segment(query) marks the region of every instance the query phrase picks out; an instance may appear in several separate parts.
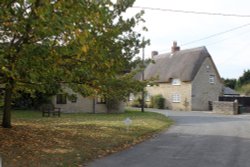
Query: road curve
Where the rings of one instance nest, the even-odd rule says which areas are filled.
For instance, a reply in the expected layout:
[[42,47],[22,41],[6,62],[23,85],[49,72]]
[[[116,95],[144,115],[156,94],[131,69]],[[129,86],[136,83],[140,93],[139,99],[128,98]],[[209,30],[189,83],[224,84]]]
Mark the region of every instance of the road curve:
[[176,112],[164,110],[154,110],[152,111],[162,113],[168,116],[176,122],[170,129],[151,139],[135,146],[127,150],[99,159],[86,165],[89,167],[250,167],[250,115],[245,115],[229,116],[213,114],[208,112]]

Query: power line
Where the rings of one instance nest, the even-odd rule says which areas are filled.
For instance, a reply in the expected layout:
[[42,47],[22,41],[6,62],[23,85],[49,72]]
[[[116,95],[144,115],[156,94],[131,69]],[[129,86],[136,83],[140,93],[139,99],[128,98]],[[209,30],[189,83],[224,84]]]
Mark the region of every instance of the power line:
[[[211,38],[219,36],[229,32],[231,32],[245,27],[250,26],[250,23],[249,23],[236,27],[232,28],[228,30],[221,32],[211,35],[210,35],[206,37],[205,37],[195,40],[179,45],[182,46],[180,47],[188,45],[201,41]],[[163,51],[159,51],[162,52],[167,50],[161,50]]]
[[246,15],[225,13],[221,13],[205,12],[198,11],[184,10],[173,9],[157,8],[150,7],[136,6],[131,7],[133,8],[137,8],[147,10],[153,10],[157,11],[172,12],[179,13],[194,14],[203,15],[218,16],[234,17],[240,17],[249,18],[250,16],[250,15]]
[[[238,37],[242,35],[245,35],[250,33],[249,29],[248,31],[242,32],[244,33],[236,34],[237,36],[230,37],[224,38],[224,39],[213,42],[206,44],[206,46],[209,46],[214,45],[218,43],[222,42],[226,40],[229,40],[233,38],[236,39],[234,38]],[[247,37],[248,39],[248,36],[244,36]]]
[[210,35],[206,37],[201,38],[196,40],[185,43],[180,46],[183,46],[188,45],[194,43],[205,40],[211,38],[219,36],[224,34],[230,32],[240,29],[246,27],[250,25],[250,23],[249,23],[247,24],[246,24],[236,27],[230,29],[225,31],[221,32],[211,35]]

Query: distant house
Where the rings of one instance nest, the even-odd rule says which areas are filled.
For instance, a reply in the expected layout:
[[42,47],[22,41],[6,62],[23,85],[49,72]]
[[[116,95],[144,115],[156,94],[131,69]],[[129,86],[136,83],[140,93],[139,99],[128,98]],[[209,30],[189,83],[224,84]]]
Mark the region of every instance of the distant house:
[[81,94],[77,93],[76,93],[72,90],[68,88],[64,88],[64,92],[63,93],[59,93],[56,95],[52,97],[52,102],[55,107],[63,109],[62,110],[62,112],[71,113],[77,113],[81,112],[90,113],[106,113],[107,111],[106,103],[105,98],[97,97],[83,97]]
[[115,112],[117,113],[124,112],[124,103],[122,102],[112,108],[108,108],[106,102],[106,98],[102,96],[92,97],[94,96],[84,97],[79,93],[74,92],[72,89],[65,87],[63,88],[64,92],[63,93],[59,93],[56,95],[52,97],[52,104],[57,108],[61,108],[62,112],[67,113],[104,113]]
[[222,90],[223,86],[220,76],[216,67],[209,53],[205,47],[201,47],[190,49],[182,50],[178,47],[176,42],[174,42],[170,53],[160,54],[156,51],[152,51],[152,58],[155,62],[150,64],[146,67],[144,74],[144,78],[147,79],[156,78],[157,86],[146,87],[146,89],[148,96],[161,95],[165,98],[165,107],[169,109],[176,110],[194,110],[199,111],[209,110],[209,103],[212,101],[217,101],[219,96],[223,94]]
[[223,90],[223,95],[226,96],[240,96],[240,93],[239,93],[232,89],[228,87],[224,87]]

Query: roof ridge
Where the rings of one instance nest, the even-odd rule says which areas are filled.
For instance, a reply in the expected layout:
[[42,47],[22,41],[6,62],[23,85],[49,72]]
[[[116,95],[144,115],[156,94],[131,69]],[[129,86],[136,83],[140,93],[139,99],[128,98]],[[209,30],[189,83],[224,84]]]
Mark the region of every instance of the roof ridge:
[[[201,46],[197,47],[185,49],[182,49],[176,52],[184,52],[194,50],[202,49],[206,49],[206,47],[204,46]],[[171,52],[166,52],[168,53],[161,53],[164,54],[171,54]],[[159,55],[161,55],[160,53]]]
[[177,51],[174,53],[170,52],[164,53],[159,54],[153,57],[155,58],[152,59],[158,59],[163,58],[167,56],[171,56],[175,54],[181,53],[185,53],[190,52],[197,50],[197,51],[201,51],[206,50],[204,51],[208,52],[205,46],[201,46],[199,47],[191,48],[178,51]]

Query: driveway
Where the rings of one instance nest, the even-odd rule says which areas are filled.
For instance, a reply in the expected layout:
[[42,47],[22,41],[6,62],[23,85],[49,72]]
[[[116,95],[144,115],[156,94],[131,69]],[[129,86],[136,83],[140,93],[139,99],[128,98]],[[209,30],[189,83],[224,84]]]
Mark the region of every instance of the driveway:
[[164,110],[154,110],[155,112],[159,112],[164,114],[175,120],[176,124],[167,131],[160,134],[156,137],[135,146],[129,149],[95,161],[87,165],[90,167],[250,167],[250,115],[242,115],[232,116],[218,115],[207,112],[176,112]]

